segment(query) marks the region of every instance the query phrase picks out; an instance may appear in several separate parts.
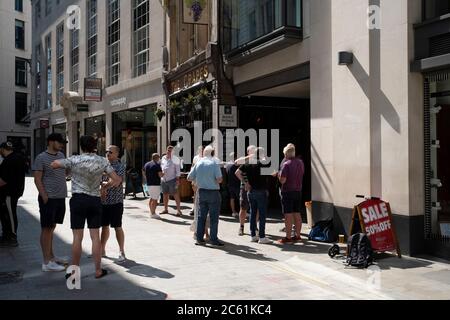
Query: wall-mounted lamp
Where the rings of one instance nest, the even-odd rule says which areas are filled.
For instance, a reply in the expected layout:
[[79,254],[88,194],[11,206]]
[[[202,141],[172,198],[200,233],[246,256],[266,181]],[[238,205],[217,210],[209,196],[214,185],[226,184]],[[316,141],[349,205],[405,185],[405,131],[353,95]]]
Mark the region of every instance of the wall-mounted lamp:
[[353,53],[351,52],[341,51],[343,52],[339,52],[338,58],[339,62],[338,64],[341,65],[349,65],[353,64]]

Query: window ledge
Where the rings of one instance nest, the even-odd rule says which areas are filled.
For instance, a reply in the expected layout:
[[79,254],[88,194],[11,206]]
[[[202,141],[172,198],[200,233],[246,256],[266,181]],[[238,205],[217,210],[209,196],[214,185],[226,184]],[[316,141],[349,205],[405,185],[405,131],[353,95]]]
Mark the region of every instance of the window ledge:
[[294,27],[282,27],[272,32],[227,53],[226,56],[228,63],[232,65],[239,66],[272,53],[279,50],[299,42],[303,41],[303,35],[302,28]]

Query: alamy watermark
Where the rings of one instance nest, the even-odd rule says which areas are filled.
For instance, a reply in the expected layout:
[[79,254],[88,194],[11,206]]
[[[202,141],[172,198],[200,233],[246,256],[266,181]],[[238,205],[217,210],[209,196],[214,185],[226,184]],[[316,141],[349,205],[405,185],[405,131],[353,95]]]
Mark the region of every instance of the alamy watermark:
[[68,267],[66,271],[71,276],[67,277],[66,285],[69,290],[81,290],[81,268],[78,266],[73,265]]
[[[215,157],[224,162],[235,160],[229,158],[230,153],[234,153],[236,159],[242,158],[248,156],[247,146],[253,146],[257,149],[254,157],[248,159],[249,164],[256,164],[258,161],[265,165],[261,170],[261,175],[272,175],[274,171],[278,171],[280,163],[280,129],[249,129],[245,131],[242,129],[226,129],[225,132],[217,129],[210,129],[203,132],[201,120],[194,123],[194,136],[188,130],[182,128],[174,130],[171,136],[171,141],[176,143],[174,151],[174,155],[181,159],[184,164],[191,164],[194,155],[192,153],[192,142],[197,147],[207,145],[213,146],[215,150]],[[267,153],[270,149],[270,155]]]
[[76,5],[72,5],[67,8],[66,12],[68,17],[66,21],[66,25],[68,30],[80,30],[81,28],[81,8]]
[[367,22],[367,26],[369,30],[380,30],[381,28],[381,10],[380,6],[376,5],[370,5],[367,10],[368,17]]

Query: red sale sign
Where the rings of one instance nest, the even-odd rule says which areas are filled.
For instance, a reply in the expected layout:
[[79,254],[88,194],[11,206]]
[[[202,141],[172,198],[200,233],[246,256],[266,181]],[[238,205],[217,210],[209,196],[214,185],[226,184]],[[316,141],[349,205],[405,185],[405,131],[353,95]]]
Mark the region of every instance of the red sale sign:
[[372,246],[375,251],[392,251],[396,249],[394,237],[392,230],[392,224],[388,207],[388,204],[380,200],[369,200],[358,205],[365,228],[366,233],[370,238]]

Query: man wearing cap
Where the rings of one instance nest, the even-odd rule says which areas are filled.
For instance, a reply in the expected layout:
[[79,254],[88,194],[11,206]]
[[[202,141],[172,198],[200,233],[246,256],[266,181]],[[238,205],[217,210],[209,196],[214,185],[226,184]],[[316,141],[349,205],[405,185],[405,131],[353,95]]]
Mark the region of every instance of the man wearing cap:
[[17,204],[19,199],[24,193],[25,182],[26,164],[24,157],[18,153],[14,152],[13,144],[10,142],[5,142],[0,145],[0,153],[4,159],[0,167],[0,218],[3,230],[3,234],[0,243],[0,247],[18,247],[17,236],[18,223],[17,214]]
[[49,135],[47,139],[48,145],[47,150],[38,155],[33,164],[34,180],[36,186],[39,192],[38,200],[40,212],[41,232],[40,240],[43,256],[42,272],[57,272],[66,270],[61,264],[67,263],[67,259],[55,257],[53,250],[53,235],[57,224],[63,224],[66,210],[65,204],[67,195],[66,174],[66,169],[59,169],[53,170],[50,166],[53,161],[64,159],[65,157],[62,151],[66,142],[61,134],[54,133]]

